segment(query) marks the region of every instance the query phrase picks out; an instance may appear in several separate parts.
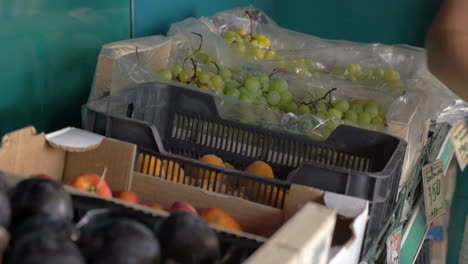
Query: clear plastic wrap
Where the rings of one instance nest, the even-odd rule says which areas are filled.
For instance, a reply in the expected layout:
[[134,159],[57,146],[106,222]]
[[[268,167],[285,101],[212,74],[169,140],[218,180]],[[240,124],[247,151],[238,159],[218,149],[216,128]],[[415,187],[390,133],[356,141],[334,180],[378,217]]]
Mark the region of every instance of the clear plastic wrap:
[[[106,95],[111,95],[135,86],[140,83],[153,81],[166,82],[172,82],[188,88],[201,90],[197,86],[165,79],[155,72],[164,68],[169,69],[176,65],[183,65],[187,67],[193,67],[192,63],[186,58],[200,47],[201,38],[197,34],[188,33],[168,37],[158,36],[118,42],[105,45],[101,52],[98,65],[109,66],[104,70],[97,70],[94,91],[92,98],[94,100]],[[268,107],[244,102],[220,93],[216,94],[219,110],[223,117],[229,119],[276,129],[284,129],[297,133],[302,133],[317,139],[325,139],[343,121],[333,117],[320,115],[283,113]],[[297,102],[306,98],[317,98],[333,87],[317,86],[308,83],[303,79],[291,74],[278,73],[274,78],[281,78],[287,80],[289,84],[289,90]],[[339,89],[331,95],[332,101],[336,98],[357,99],[367,99],[378,98],[379,104],[387,109],[393,100],[389,97],[374,95],[370,93],[354,91],[354,96],[348,96]],[[207,34],[203,36],[203,44],[202,51],[218,61],[220,67],[231,67],[218,59],[220,56],[216,48],[217,44]],[[204,71],[218,71],[211,63],[202,63],[198,62],[196,67]],[[256,69],[252,68],[240,75],[255,76],[262,73]],[[383,127],[370,126],[371,129],[383,129]],[[112,63],[105,64],[108,60]]]
[[461,120],[466,118],[468,115],[468,103],[465,102],[461,100],[457,100],[456,104],[448,107],[438,116],[437,122],[445,122],[450,124],[453,126]]
[[[326,40],[281,28],[260,10],[253,8],[239,8],[218,13],[211,17],[198,19],[189,18],[172,25],[167,36],[156,36],[122,41],[104,45],[100,53],[91,99],[92,100],[133,87],[140,83],[153,81],[174,82],[163,78],[155,73],[162,68],[169,69],[177,64],[193,68],[192,62],[187,58],[202,45],[202,51],[217,62],[217,66],[255,75],[262,73],[268,74],[279,68],[292,67],[289,73],[280,73],[274,77],[288,80],[290,90],[297,102],[319,97],[332,88],[338,88],[331,98],[376,100],[387,113],[386,117],[391,135],[397,135],[409,141],[423,138],[427,119],[436,117],[438,113],[454,104],[456,97],[427,71],[425,64],[425,50],[404,45],[398,46],[391,46],[379,44],[362,44],[343,41]],[[283,129],[321,139],[326,138],[333,128],[345,121],[321,115],[282,113],[267,107],[244,102],[221,93],[216,95],[219,109],[224,118],[276,129]],[[230,46],[223,40],[222,34],[228,30],[250,27],[251,21],[244,11],[248,10],[257,17],[253,25],[256,33],[270,37],[272,48],[281,54],[281,58],[268,60],[252,59],[236,55]],[[402,82],[375,80],[349,80],[337,77],[333,71],[335,67],[343,67],[357,61],[365,72],[376,67],[396,69],[400,74]],[[198,61],[196,66],[205,71],[217,71],[212,63],[203,63]],[[200,89],[193,85],[177,82],[177,84],[193,89]],[[305,63],[310,71],[301,74],[301,68]],[[382,127],[371,126],[367,128],[382,130]],[[297,62],[302,63],[301,67],[295,67]],[[414,132],[408,131],[409,127],[413,128]]]
[[89,100],[95,100],[105,96],[111,95],[127,89],[135,87],[139,83],[154,81],[158,81],[158,76],[154,75],[154,70],[164,67],[172,63],[171,60],[174,60],[173,51],[173,45],[172,41],[164,36],[152,36],[147,37],[120,41],[103,45],[99,55],[94,79]]
[[[424,110],[427,111],[425,117],[434,119],[438,114],[449,106],[454,104],[457,98],[435,78],[428,71],[426,65],[426,54],[424,49],[405,45],[364,44],[344,41],[327,40],[281,28],[270,18],[260,10],[252,7],[234,9],[220,12],[210,17],[203,17],[199,19],[188,19],[172,24],[167,36],[183,35],[190,31],[198,31],[203,32],[213,38],[212,34],[216,35],[221,41],[224,33],[230,30],[234,31],[241,27],[250,31],[251,21],[246,13],[247,10],[256,17],[255,21],[252,25],[256,34],[262,34],[270,38],[270,48],[281,55],[281,58],[268,60],[255,57],[236,56],[227,43],[219,41],[217,46],[220,63],[226,65],[246,71],[257,71],[270,72],[276,68],[285,67],[302,77],[306,77],[310,85],[321,87],[338,87],[344,90],[349,88],[351,95],[356,88],[380,91],[396,98],[414,90],[419,91],[426,95],[429,102]],[[364,73],[377,67],[385,69],[394,69],[400,74],[401,80],[345,80],[334,73],[334,68],[359,63]],[[294,63],[303,60],[311,60],[312,64],[303,75],[303,65],[297,68]]]

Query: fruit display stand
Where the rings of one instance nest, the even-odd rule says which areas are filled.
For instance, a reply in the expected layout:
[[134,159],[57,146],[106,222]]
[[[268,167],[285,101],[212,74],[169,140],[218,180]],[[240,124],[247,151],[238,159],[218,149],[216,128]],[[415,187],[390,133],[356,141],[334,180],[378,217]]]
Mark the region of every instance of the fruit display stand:
[[[168,216],[167,212],[150,209],[145,206],[133,204],[113,198],[108,198],[89,192],[85,192],[65,185],[64,189],[70,196],[72,201],[74,217],[76,220],[75,226],[69,235],[73,241],[79,245],[83,241],[88,239],[84,228],[88,225],[94,225],[93,218],[102,214],[108,215],[116,219],[123,218],[135,220],[151,228],[155,228]],[[211,227],[216,235],[222,250],[223,256],[232,261],[239,262],[249,256],[263,244],[264,240],[259,237],[246,234],[242,235],[224,231],[214,226]],[[53,222],[57,220],[38,217],[36,218],[32,217],[28,221],[24,222],[31,232],[45,235],[49,232],[57,229],[59,232],[64,227],[60,226],[61,222]],[[27,179],[38,182],[48,180],[11,173],[6,173],[2,172],[2,182],[7,181],[9,188],[13,188]],[[46,225],[43,230],[32,229],[36,222]],[[318,210],[313,205],[309,205],[312,207],[305,208],[305,212]],[[11,232],[14,237],[19,234],[16,228]],[[328,212],[332,218],[334,215],[333,211]],[[20,223],[11,223],[15,228]],[[60,237],[66,238],[64,231]],[[2,237],[8,237],[8,231]],[[48,226],[54,223],[58,226]],[[85,250],[81,244],[80,250]],[[42,250],[51,250],[47,247]],[[93,228],[98,228],[100,223],[95,223],[99,225]],[[22,238],[12,237],[16,240]],[[62,253],[58,252],[55,257]],[[41,191],[36,188],[37,193]],[[239,257],[241,260],[234,260]],[[75,228],[79,231],[77,234]],[[234,249],[234,252],[228,252]],[[331,227],[328,231],[332,231]],[[114,239],[119,236],[117,234]]]
[[[91,131],[137,144],[143,165],[136,166],[138,171],[157,176],[177,176],[178,171],[163,173],[154,160],[160,159],[164,162],[174,162],[193,174],[198,175],[197,171],[207,170],[206,174],[220,174],[220,180],[205,180],[198,182],[200,177],[188,178],[188,184],[272,206],[282,208],[291,182],[303,184],[321,189],[358,197],[376,202],[371,207],[371,212],[364,249],[367,249],[372,239],[379,231],[384,219],[388,217],[398,188],[401,167],[405,142],[384,134],[348,127],[338,127],[326,142],[318,142],[290,133],[278,132],[221,119],[214,104],[212,95],[206,94],[176,86],[150,83],[141,85],[136,89],[122,94],[101,99],[88,105],[88,121],[86,128]],[[215,154],[239,169],[243,169],[256,160],[260,160],[270,163],[277,178],[272,179],[225,169],[214,166],[207,166],[185,158],[197,159],[205,154]],[[362,160],[368,159],[369,168],[357,168]],[[168,151],[184,157],[167,157],[161,154]],[[117,116],[114,110],[127,114]],[[191,99],[189,105],[185,101],[186,97]],[[165,105],[164,100],[173,102]],[[179,182],[187,180],[178,178]],[[225,186],[224,182],[232,183]]]
[[[349,214],[345,221],[335,227],[335,212],[315,203],[301,209],[306,202],[322,200],[338,207],[347,207],[346,202],[338,202],[346,197],[332,199],[320,191],[301,186],[293,186],[290,191],[288,206],[284,211],[224,195],[216,194],[196,188],[168,181],[155,177],[131,172],[134,163],[136,145],[109,139],[77,129],[69,128],[46,135],[36,135],[32,127],[6,135],[3,140],[4,144],[0,150],[0,162],[2,170],[28,175],[47,173],[55,179],[69,181],[71,176],[87,172],[102,173],[103,166],[107,171],[106,181],[114,188],[128,188],[146,199],[157,199],[162,204],[166,205],[180,199],[190,200],[195,206],[204,207],[210,206],[222,208],[238,218],[248,231],[259,230],[270,234],[283,225],[265,245],[262,250],[270,251],[274,248],[289,243],[297,246],[284,252],[282,257],[293,260],[305,256],[326,262],[334,228],[338,228],[334,235],[332,263],[340,263],[341,259],[358,259],[365,226],[367,209],[358,211],[356,220],[350,221]],[[68,188],[71,193],[96,198],[100,201],[110,201],[112,205],[102,205],[103,202],[90,202],[91,207],[115,207],[114,204],[122,204],[118,200],[106,198]],[[244,233],[238,233],[220,228],[238,237],[263,242],[264,238]],[[141,211],[152,211],[145,207],[122,203],[126,206]],[[367,202],[354,199],[354,204],[361,204],[361,208],[367,208]],[[311,228],[310,219],[311,213],[318,224]],[[301,246],[305,241],[309,241],[306,248]],[[254,259],[251,263],[263,263]],[[279,234],[288,234],[286,237]]]
[[[174,64],[179,51],[176,42],[164,36],[155,36],[107,44],[103,47],[98,62],[98,67],[96,74],[94,91],[91,96],[92,100],[98,99],[104,96],[113,95],[144,82],[161,80],[158,76],[150,75],[143,75],[129,78],[128,66],[131,65],[145,68],[147,73],[153,73],[163,68],[171,68]],[[406,199],[400,198],[414,195],[408,186],[413,186],[414,168],[419,156],[425,151],[427,137],[429,130],[429,120],[424,118],[425,106],[425,97],[415,97],[413,101],[395,110],[389,119],[387,132],[393,135],[408,141],[401,178],[399,200],[392,208],[393,210],[385,225],[380,227],[378,231],[387,232],[392,225],[399,222]],[[370,262],[374,262],[385,255],[383,244],[384,237],[383,233],[368,243],[373,243],[373,249],[367,252],[366,257]],[[100,132],[89,126],[90,119],[86,120],[89,130],[109,136],[127,136],[123,133],[110,132],[109,128],[122,123],[111,117],[112,122],[107,125],[100,124]],[[138,134],[141,141],[144,134],[144,137],[155,132],[146,128],[144,133]],[[158,149],[157,144],[152,142],[148,149]],[[221,192],[214,187],[208,185],[204,188],[212,188],[215,192]],[[126,109],[122,109],[124,115],[131,116],[132,111],[124,113]],[[235,192],[227,190],[232,195],[236,196]],[[380,245],[380,249],[375,249],[376,245]],[[92,118],[91,123],[97,121]]]
[[[403,238],[401,242],[400,257],[401,263],[412,263],[417,257],[420,249],[424,241],[428,228],[423,204],[422,181],[422,167],[430,161],[434,161],[445,146],[447,136],[450,130],[450,125],[442,123],[437,125],[430,134],[428,141],[423,150],[417,163],[413,167],[410,180],[403,187],[398,199],[398,204],[393,208],[392,216],[385,224],[370,250],[364,258],[367,263],[379,263],[384,260],[385,256],[386,240],[398,226],[403,225]],[[406,203],[410,209],[404,209]]]
[[[93,89],[90,95],[90,102],[109,95],[114,95],[127,89],[133,88],[137,85],[145,82],[158,81],[163,80],[155,74],[159,69],[170,68],[176,63],[177,56],[180,56],[181,51],[178,47],[178,41],[173,37],[155,36],[126,40],[107,44],[102,46],[98,59]],[[408,142],[401,180],[402,185],[406,180],[411,170],[411,165],[415,162],[425,143],[429,127],[429,122],[424,116],[427,99],[422,93],[420,96],[415,96],[411,97],[411,102],[404,104],[397,104],[389,110],[392,114],[387,121],[387,133],[394,136],[404,139]],[[424,89],[425,85],[430,87],[431,83],[422,81],[413,83],[420,89]],[[179,86],[184,84],[177,83]]]

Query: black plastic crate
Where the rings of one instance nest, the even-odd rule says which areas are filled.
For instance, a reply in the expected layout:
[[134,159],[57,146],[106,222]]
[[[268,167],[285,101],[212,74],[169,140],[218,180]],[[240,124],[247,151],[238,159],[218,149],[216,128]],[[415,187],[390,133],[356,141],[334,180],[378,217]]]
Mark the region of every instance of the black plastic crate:
[[[214,154],[239,169],[243,169],[256,160],[267,162],[272,168],[277,178],[286,182],[306,185],[324,190],[353,196],[376,202],[385,202],[395,200],[397,192],[406,145],[404,141],[385,134],[343,125],[338,127],[325,142],[315,141],[304,136],[283,131],[275,131],[260,127],[222,119],[219,114],[213,95],[181,87],[160,83],[146,83],[122,94],[102,99],[88,104],[86,129],[110,137],[137,144],[142,149],[157,150],[162,153],[171,153],[195,159],[206,154]],[[264,184],[271,184],[273,180],[262,177]]]
[[[144,224],[151,229],[155,227],[162,218],[163,217],[156,217],[151,214],[129,208],[125,206],[105,200],[96,198],[76,195],[72,195],[76,221],[82,220],[85,217],[91,217],[86,213],[93,212],[99,213],[96,210],[103,209],[109,209],[112,215],[134,219]],[[245,237],[240,236],[219,230],[215,230],[219,240],[223,261],[220,263],[241,263],[247,259],[252,254],[264,244],[259,241]]]
[[[136,171],[148,175],[160,177],[166,180],[185,184],[198,187],[215,192],[242,198],[258,203],[283,209],[286,205],[290,187],[290,183],[277,180],[271,180],[266,184],[263,177],[249,174],[242,171],[222,168],[205,163],[192,159],[170,154],[165,154],[139,148],[135,168]],[[382,226],[390,215],[396,201],[388,200],[384,202],[375,202],[370,204],[369,212],[370,216],[366,227],[362,251],[366,253],[381,230]],[[200,181],[199,175],[220,175],[213,181],[210,176],[210,179]],[[159,161],[160,164],[166,163],[167,167],[154,165]]]
[[185,184],[198,187],[215,192],[238,197],[273,207],[284,208],[287,201],[287,196],[291,185],[287,182],[275,179],[269,179],[266,181],[264,177],[255,175],[242,171],[233,169],[223,168],[196,160],[172,154],[165,154],[141,148],[138,148],[135,170],[144,174],[161,177],[166,180]]

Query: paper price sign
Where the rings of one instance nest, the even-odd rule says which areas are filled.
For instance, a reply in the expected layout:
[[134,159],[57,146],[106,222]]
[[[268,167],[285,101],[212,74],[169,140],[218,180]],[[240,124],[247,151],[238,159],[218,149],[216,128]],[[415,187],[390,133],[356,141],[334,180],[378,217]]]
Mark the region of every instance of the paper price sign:
[[427,222],[429,224],[439,216],[445,212],[445,206],[444,193],[442,184],[443,178],[443,164],[441,160],[438,160],[423,167],[422,171],[424,192],[424,197],[425,207]]
[[399,264],[400,262],[400,251],[401,245],[402,227],[399,227],[393,231],[391,235],[387,238],[386,242],[387,252],[387,264]]
[[462,120],[457,123],[457,125],[451,130],[450,135],[452,140],[453,148],[454,146],[454,151],[460,167],[462,171],[463,171],[466,166],[468,162],[468,130],[466,126],[465,120]]

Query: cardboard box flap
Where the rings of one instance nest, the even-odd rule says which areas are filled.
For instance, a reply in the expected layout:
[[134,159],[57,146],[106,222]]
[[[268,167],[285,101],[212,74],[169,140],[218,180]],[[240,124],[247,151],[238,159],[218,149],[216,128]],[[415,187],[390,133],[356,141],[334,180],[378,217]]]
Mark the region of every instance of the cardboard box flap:
[[67,182],[77,175],[85,173],[95,173],[101,175],[106,167],[108,177],[107,182],[110,188],[115,191],[128,189],[130,188],[136,153],[136,145],[114,139],[104,138],[100,144],[96,148],[82,152],[66,152],[65,166],[63,172],[63,181]]
[[327,207],[336,209],[338,214],[340,218],[335,228],[339,232],[335,232],[332,243],[333,246],[342,246],[347,248],[351,247],[356,239],[357,235],[360,231],[357,230],[356,223],[361,215],[366,211],[368,205],[367,201],[357,198],[340,194],[328,192],[325,192],[323,199],[324,199],[324,203]]
[[263,264],[278,263],[296,264],[309,263],[315,263],[319,264],[326,263],[330,244],[333,227],[335,225],[336,211],[314,203],[306,203],[301,210],[296,214],[271,237],[264,246],[255,252],[245,263],[259,263]]
[[[275,230],[279,228],[285,220],[283,211],[276,208],[262,205],[238,198],[222,194],[217,194],[204,190],[200,188],[172,182],[156,177],[135,172],[133,173],[131,190],[138,194],[141,200],[147,202],[158,202],[167,209],[175,202],[173,193],[177,193],[177,198],[181,201],[187,201],[197,209],[214,208],[222,208],[231,216],[235,218],[246,232],[253,233],[257,233],[261,231]],[[260,225],[265,230],[257,230]],[[266,217],[258,217],[259,215]]]
[[[331,223],[334,225],[335,221],[336,211],[321,205],[309,202],[303,206],[303,209],[307,207],[314,209],[309,211],[308,209],[302,210],[297,213],[276,232],[271,239],[274,243],[283,247],[288,247],[295,250],[301,250],[305,244],[309,243],[309,240],[316,237],[305,231],[306,227],[315,227],[315,232],[320,233],[321,228]],[[307,214],[307,218],[303,216]]]
[[47,142],[44,133],[36,134],[36,129],[31,126],[14,131],[7,134],[2,138],[2,145],[0,149],[0,168],[5,171],[18,173],[19,174],[28,176],[34,174],[43,173],[48,175],[57,180],[61,180],[62,174],[64,167],[65,151],[51,147]]
[[[330,250],[329,264],[348,263],[352,264],[354,263],[358,263],[367,221],[369,204],[367,201],[351,197],[347,197],[342,200],[342,206],[338,205],[333,205],[334,207],[338,207],[338,212],[343,214],[353,216],[349,218],[341,217],[339,218],[335,227],[335,231],[332,242],[332,246]],[[324,200],[328,202],[328,204],[335,204],[335,202],[330,200],[339,198],[336,194],[332,194],[333,198],[326,193]],[[351,209],[343,209],[344,205],[355,207]],[[346,203],[346,198],[352,198]]]
[[98,147],[101,143],[104,138],[103,136],[89,132],[85,130],[79,129],[72,127],[68,127],[45,135],[47,140],[53,147],[62,149],[67,151],[74,152],[82,152],[94,149]]
[[330,254],[330,263],[356,263],[358,261],[368,214],[368,201],[344,195],[328,192],[324,192],[318,189],[292,184],[288,204],[286,210],[286,214],[289,218],[302,207],[306,204],[311,201],[324,205],[329,208],[337,210],[337,216]]
[[294,215],[295,213],[299,211],[301,207],[302,207],[309,202],[313,202],[324,205],[323,200],[324,191],[310,187],[294,184],[292,184],[290,189],[287,208],[285,208],[286,212],[286,219],[288,219]]
[[56,180],[65,182],[78,175],[84,173],[92,173],[101,174],[104,168],[107,168],[108,174],[112,176],[112,180],[107,181],[112,190],[120,190],[129,188],[134,164],[134,160],[136,153],[136,145],[108,138],[104,138],[80,129],[70,128],[58,131],[47,136],[53,143],[50,144],[43,133],[37,135],[34,127],[27,127],[7,134],[3,138],[0,150],[0,169],[7,172],[11,172],[22,175],[28,176],[40,174],[45,174]]
[[324,203],[327,207],[336,209],[339,215],[348,218],[354,218],[362,214],[363,211],[365,210],[368,203],[366,200],[340,194],[328,192],[325,192],[323,199]]

